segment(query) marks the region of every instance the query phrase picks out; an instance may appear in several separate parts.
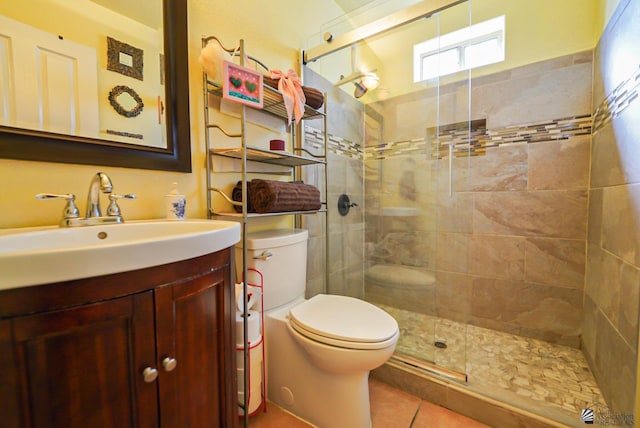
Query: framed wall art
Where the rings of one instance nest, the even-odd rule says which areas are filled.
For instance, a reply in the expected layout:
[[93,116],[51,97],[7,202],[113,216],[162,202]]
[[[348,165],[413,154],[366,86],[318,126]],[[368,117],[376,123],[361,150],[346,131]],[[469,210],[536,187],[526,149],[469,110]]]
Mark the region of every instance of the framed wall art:
[[225,60],[223,66],[223,99],[241,103],[257,108],[263,108],[263,77],[261,73]]
[[143,50],[109,37],[107,37],[107,69],[139,80],[143,81]]

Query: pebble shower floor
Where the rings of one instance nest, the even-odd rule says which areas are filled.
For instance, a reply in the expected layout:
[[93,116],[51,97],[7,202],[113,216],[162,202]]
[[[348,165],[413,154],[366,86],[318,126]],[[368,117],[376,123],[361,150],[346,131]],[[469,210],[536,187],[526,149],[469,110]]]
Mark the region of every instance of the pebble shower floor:
[[[575,421],[581,410],[587,407],[608,408],[604,400],[582,352],[578,349],[520,336],[399,309],[384,305],[378,305],[397,319],[401,334],[395,353],[435,364],[439,367],[467,374],[467,385],[475,390],[533,411],[562,419]],[[447,348],[439,348],[433,345],[437,341],[447,343]]]

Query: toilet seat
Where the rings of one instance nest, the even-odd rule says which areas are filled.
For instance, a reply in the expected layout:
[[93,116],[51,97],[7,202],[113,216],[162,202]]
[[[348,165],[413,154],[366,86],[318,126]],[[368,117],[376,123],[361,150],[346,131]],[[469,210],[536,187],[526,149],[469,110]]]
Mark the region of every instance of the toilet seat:
[[398,325],[394,318],[380,308],[362,300],[345,296],[319,294],[292,308],[289,312],[289,323],[294,330],[308,338],[329,345],[353,349],[381,349],[396,343],[399,333]]

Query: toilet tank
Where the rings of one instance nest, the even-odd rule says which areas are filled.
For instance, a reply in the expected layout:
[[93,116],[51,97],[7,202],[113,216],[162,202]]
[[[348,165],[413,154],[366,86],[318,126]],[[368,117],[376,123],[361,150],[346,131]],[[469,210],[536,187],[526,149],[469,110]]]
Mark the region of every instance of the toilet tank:
[[[247,234],[247,267],[258,270],[262,275],[264,288],[263,293],[263,310],[269,310],[288,303],[300,297],[304,297],[306,282],[306,268],[308,231],[304,229],[278,229],[251,233]],[[237,278],[242,278],[242,254],[243,244],[242,239],[235,247]],[[260,276],[254,272],[248,271],[248,284],[260,285]]]

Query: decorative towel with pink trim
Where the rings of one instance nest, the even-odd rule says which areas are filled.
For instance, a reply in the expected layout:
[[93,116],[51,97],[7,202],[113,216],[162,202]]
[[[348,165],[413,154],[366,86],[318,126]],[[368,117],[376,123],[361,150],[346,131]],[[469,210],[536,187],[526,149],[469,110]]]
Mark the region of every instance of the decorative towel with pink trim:
[[288,117],[288,123],[290,126],[292,119],[295,119],[296,124],[299,123],[304,113],[304,108],[306,100],[302,87],[302,83],[294,70],[290,69],[286,74],[279,70],[275,69],[270,71],[270,77],[273,79],[278,79],[278,90],[283,94],[283,98]]

